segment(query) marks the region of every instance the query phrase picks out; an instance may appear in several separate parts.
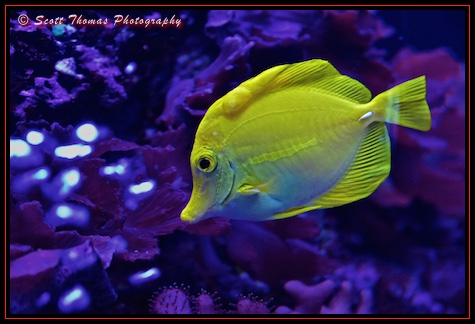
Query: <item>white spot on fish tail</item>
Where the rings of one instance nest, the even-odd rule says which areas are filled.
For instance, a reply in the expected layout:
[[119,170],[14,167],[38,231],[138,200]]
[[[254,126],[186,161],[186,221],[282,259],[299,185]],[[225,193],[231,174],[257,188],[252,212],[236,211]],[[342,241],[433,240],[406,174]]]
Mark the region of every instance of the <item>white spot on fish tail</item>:
[[213,136],[217,136],[217,132],[215,130],[212,134]]
[[370,117],[374,115],[374,112],[372,111],[370,111],[366,113],[361,117],[360,117],[359,121],[370,118]]

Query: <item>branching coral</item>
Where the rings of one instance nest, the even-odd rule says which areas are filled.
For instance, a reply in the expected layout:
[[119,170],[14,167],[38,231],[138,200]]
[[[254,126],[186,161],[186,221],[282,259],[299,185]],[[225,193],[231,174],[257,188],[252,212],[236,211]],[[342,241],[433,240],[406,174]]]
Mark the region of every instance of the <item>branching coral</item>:
[[342,267],[335,271],[332,279],[328,279],[310,286],[298,280],[292,280],[287,282],[284,287],[287,292],[295,299],[295,308],[292,309],[286,306],[280,306],[276,311],[276,313],[284,314],[288,313],[299,314],[369,314],[374,313],[374,307],[373,303],[374,293],[374,287],[380,275],[377,273],[375,268],[368,264],[361,264],[356,270],[354,266]]

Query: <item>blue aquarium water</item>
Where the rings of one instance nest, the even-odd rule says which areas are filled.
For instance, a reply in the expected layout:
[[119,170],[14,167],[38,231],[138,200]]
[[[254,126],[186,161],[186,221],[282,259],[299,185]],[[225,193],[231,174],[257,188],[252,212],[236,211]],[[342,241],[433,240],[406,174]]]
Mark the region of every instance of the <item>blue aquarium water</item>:
[[[335,10],[317,7],[298,10],[206,10],[200,7],[99,8],[36,8],[26,7],[9,8],[8,90],[10,151],[9,176],[9,271],[7,311],[9,317],[87,316],[133,317],[146,315],[151,317],[210,314],[229,316],[262,314],[275,318],[296,314],[364,317],[368,315],[414,317],[462,316],[467,313],[466,270],[465,90],[466,8],[423,9]],[[179,216],[191,197],[192,186],[190,155],[198,125],[212,104],[242,82],[276,65],[299,62],[317,58],[327,60],[341,73],[362,82],[374,96],[403,82],[425,74],[427,99],[433,124],[427,133],[394,125],[387,126],[391,143],[391,174],[369,197],[338,207],[311,211],[284,219],[260,222],[231,220],[223,215],[192,224],[182,221]],[[249,132],[249,144],[258,137]]]

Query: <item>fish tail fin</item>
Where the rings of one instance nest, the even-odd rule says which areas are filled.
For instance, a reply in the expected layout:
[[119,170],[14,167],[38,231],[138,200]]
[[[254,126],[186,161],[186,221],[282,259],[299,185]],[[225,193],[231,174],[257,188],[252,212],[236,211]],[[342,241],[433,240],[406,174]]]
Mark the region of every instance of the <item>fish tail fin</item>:
[[381,113],[384,122],[395,124],[423,131],[428,131],[431,127],[431,114],[426,99],[426,80],[424,75],[407,81],[392,88],[376,96],[372,101],[379,107],[385,109]]

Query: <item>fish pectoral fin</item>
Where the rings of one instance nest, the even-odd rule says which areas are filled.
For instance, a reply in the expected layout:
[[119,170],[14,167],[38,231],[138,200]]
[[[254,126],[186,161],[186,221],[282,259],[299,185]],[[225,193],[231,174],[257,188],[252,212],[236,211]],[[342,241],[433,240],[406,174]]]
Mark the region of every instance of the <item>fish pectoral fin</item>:
[[328,208],[343,205],[369,196],[389,174],[390,170],[390,142],[385,124],[380,122],[374,122],[369,127],[369,129],[349,169],[333,188],[318,198],[315,202],[315,208]]
[[296,207],[290,208],[283,212],[279,213],[276,214],[272,216],[272,219],[276,219],[274,220],[281,219],[291,217],[296,215],[301,214],[305,212],[317,209],[317,207],[315,206],[304,206],[300,207]]
[[272,191],[273,181],[274,183],[274,178],[268,181],[257,185],[253,185],[245,183],[246,184],[241,185],[239,189],[238,188],[238,193],[247,194],[268,193]]
[[237,192],[245,195],[249,195],[256,194],[261,192],[258,188],[252,185],[246,184],[244,184],[240,186],[240,187],[237,191]]

